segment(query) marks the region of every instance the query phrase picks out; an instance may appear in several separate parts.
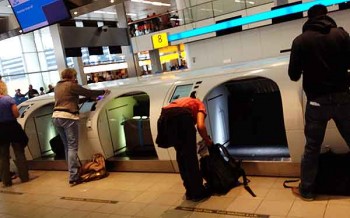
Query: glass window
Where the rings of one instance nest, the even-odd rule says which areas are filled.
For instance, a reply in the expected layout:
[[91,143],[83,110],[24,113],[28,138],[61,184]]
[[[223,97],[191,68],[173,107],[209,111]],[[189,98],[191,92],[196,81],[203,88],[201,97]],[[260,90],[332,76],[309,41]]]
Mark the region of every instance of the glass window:
[[202,4],[192,7],[190,11],[194,21],[198,21],[206,19],[213,17],[213,11],[211,1],[210,3],[206,3]]
[[[41,73],[34,73],[32,74],[26,74],[28,75],[29,83],[30,84],[34,87],[32,88],[35,89],[39,92],[39,88],[42,87],[44,87],[44,84],[43,79]],[[27,89],[28,91],[28,88]]]
[[51,35],[49,29],[49,27],[47,27],[42,29],[41,28],[40,32],[43,48],[44,50],[53,49],[54,49],[54,47]]
[[34,33],[34,37],[36,48],[38,52],[42,52],[44,50],[41,38],[41,32],[39,31],[35,31]]
[[47,90],[48,90],[48,85],[50,85],[50,84],[54,86],[55,86],[58,81],[60,80],[60,76],[58,71],[56,70],[57,71],[52,71],[44,72],[43,71],[42,76],[45,86],[44,84],[44,89]]
[[38,55],[39,60],[41,69],[43,71],[47,71],[48,69],[48,67],[46,57],[44,52],[39,52]]
[[22,94],[24,94],[27,92],[29,83],[28,82],[27,76],[24,74],[20,74],[22,75],[10,76],[6,77],[6,79],[5,81],[7,85],[8,89],[8,93],[10,96],[14,96],[15,95],[15,91],[16,89],[20,89]]
[[39,72],[40,70],[40,65],[37,53],[27,53],[25,54],[24,55],[25,63],[27,71],[28,72]]
[[33,33],[30,33],[22,35],[20,37],[22,44],[22,49],[24,53],[27,52],[36,52],[36,47]]
[[213,6],[214,16],[218,16],[236,11],[242,10],[245,9],[245,2],[237,2],[234,0],[216,0],[218,1],[213,1]]
[[9,59],[19,57],[21,57],[22,53],[21,43],[20,42],[19,37],[14,37],[0,41],[0,48],[1,46],[0,55],[0,59]]

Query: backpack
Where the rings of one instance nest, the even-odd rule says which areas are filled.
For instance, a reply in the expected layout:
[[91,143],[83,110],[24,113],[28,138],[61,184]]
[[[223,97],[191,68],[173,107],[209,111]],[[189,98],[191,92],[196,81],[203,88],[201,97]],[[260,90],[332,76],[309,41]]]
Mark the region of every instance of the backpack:
[[203,177],[206,181],[209,189],[217,194],[225,194],[231,190],[234,187],[241,185],[238,178],[243,177],[243,184],[245,189],[254,197],[257,197],[248,185],[249,180],[247,178],[244,170],[241,166],[241,162],[236,160],[229,154],[227,150],[223,145],[219,144],[215,144],[209,147],[209,156],[202,157],[200,160],[200,167]]
[[[330,151],[320,154],[318,168],[318,172],[316,176],[315,183],[315,188],[314,192],[317,194],[333,195],[337,195],[350,196],[350,173],[349,169],[350,163],[350,153],[346,153],[338,154],[337,154]],[[294,180],[286,180],[283,184],[285,188],[292,188],[293,186],[288,185],[288,183],[297,182],[300,180],[298,179]]]
[[97,153],[93,155],[92,160],[82,165],[82,166],[80,169],[80,178],[82,182],[86,182],[90,181],[97,180],[107,177],[109,174],[106,169],[105,164],[105,160],[104,156],[100,153]]

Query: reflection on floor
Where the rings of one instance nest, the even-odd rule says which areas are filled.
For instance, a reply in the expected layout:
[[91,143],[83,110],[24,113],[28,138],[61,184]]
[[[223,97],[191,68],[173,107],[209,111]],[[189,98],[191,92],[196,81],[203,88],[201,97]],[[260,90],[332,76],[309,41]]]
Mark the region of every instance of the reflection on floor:
[[321,196],[312,202],[305,202],[294,196],[289,189],[284,189],[282,183],[287,178],[261,177],[249,177],[251,181],[250,185],[256,194],[256,198],[251,197],[242,187],[236,187],[224,196],[213,196],[205,202],[197,203],[184,200],[184,189],[179,174],[153,173],[128,173],[112,172],[108,178],[71,187],[68,184],[68,173],[64,171],[30,171],[31,178],[38,177],[23,185],[16,179],[13,186],[8,188],[0,188],[0,217],[46,217],[50,218],[61,217],[111,217],[171,217],[216,217],[221,218],[228,217],[269,217],[273,218],[292,217],[318,217],[335,218],[349,217],[350,211],[350,197]]

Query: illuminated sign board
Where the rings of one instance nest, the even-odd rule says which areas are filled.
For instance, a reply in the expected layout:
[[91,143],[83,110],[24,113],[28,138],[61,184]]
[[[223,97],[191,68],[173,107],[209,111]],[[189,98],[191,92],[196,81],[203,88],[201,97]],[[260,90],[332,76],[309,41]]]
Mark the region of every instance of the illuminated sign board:
[[166,33],[161,33],[153,35],[152,36],[153,48],[156,49],[164,47],[167,47],[169,45],[168,38],[168,34]]

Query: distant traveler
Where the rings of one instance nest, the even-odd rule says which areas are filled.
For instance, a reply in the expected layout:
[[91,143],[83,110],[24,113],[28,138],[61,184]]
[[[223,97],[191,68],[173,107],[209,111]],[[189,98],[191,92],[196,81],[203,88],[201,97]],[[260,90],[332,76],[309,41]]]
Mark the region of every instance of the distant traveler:
[[307,97],[307,102],[305,114],[305,131],[306,143],[301,165],[301,182],[298,189],[294,189],[295,193],[299,194],[302,199],[307,200],[313,200],[315,196],[314,189],[315,178],[318,170],[318,161],[320,152],[324,137],[327,124],[330,119],[334,120],[339,131],[346,142],[350,147],[350,109],[349,78],[347,70],[350,68],[350,41],[349,34],[342,28],[337,26],[335,21],[330,17],[326,15],[328,11],[326,7],[322,5],[315,5],[308,10],[308,19],[304,25],[302,34],[296,37],[293,42],[290,58],[289,69],[289,78],[297,82],[303,74],[303,88]]
[[55,96],[55,100],[54,111],[52,116],[54,124],[64,144],[65,152],[66,159],[68,163],[69,179],[69,184],[74,185],[78,184],[81,182],[79,178],[79,170],[80,166],[78,160],[78,150],[79,128],[79,110],[78,106],[79,102],[79,95],[84,96],[92,98],[96,98],[100,95],[105,95],[111,92],[108,90],[91,90],[84,88],[78,84],[76,79],[77,73],[75,69],[69,68],[61,71],[61,79],[56,85],[54,90]]
[[7,94],[7,87],[4,82],[0,81],[0,143],[0,170],[1,180],[3,184],[3,187],[7,187],[12,186],[12,183],[10,171],[10,144],[12,147],[15,155],[16,161],[15,161],[18,171],[21,182],[25,182],[29,181],[29,177],[25,154],[24,149],[28,142],[28,138],[16,118],[19,116],[19,112],[15,103],[14,99]]
[[44,89],[43,87],[40,87],[40,95],[44,95],[45,94]]
[[183,184],[186,190],[186,200],[199,201],[209,198],[211,193],[204,187],[202,176],[199,169],[199,165],[197,155],[196,130],[195,125],[200,135],[208,146],[212,145],[212,141],[207,133],[207,130],[205,124],[206,110],[203,102],[193,96],[194,97],[186,97],[180,98],[172,102],[168,105],[162,108],[162,112],[158,120],[158,133],[156,143],[161,147],[167,147],[174,146],[176,151],[176,157],[181,177],[183,181]]
[[49,90],[45,93],[49,94],[48,93],[54,92],[54,87],[50,84],[49,83],[48,88]]
[[28,95],[29,100],[30,99],[39,95],[39,93],[35,88],[34,90],[32,85],[29,85],[28,90],[28,92],[24,95]]

